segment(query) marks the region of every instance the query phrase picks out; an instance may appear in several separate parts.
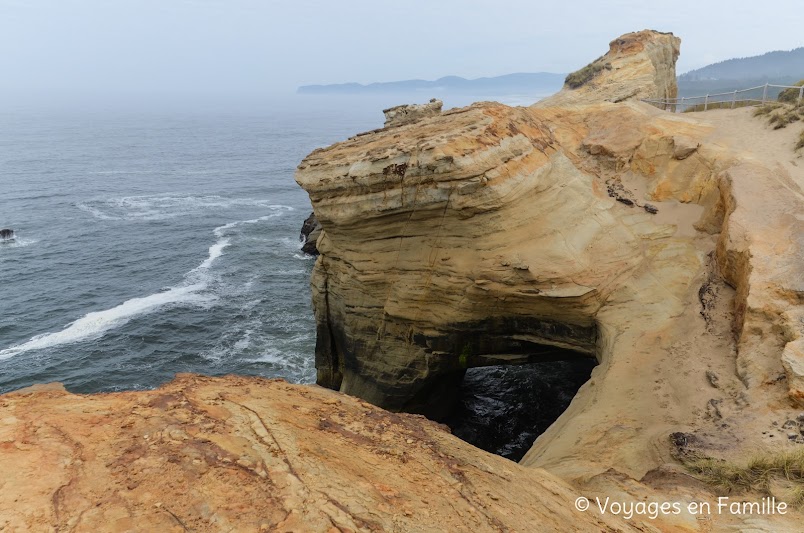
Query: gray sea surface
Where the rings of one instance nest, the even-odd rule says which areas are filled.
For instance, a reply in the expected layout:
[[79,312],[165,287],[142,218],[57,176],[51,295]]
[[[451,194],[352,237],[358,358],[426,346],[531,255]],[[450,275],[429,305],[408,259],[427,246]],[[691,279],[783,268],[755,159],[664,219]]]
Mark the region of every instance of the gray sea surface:
[[[308,284],[314,259],[299,252],[299,228],[310,211],[309,199],[292,178],[296,166],[309,151],[383,125],[382,107],[429,99],[429,95],[384,95],[380,97],[294,97],[247,106],[196,108],[192,106],[157,106],[8,109],[0,112],[0,226],[15,229],[15,241],[0,243],[0,393],[39,383],[58,381],[75,393],[153,388],[183,371],[215,375],[233,373],[285,378],[294,382],[313,382],[315,331]],[[539,96],[501,98],[509,104],[529,104]],[[473,97],[445,98],[447,107],[467,105]]]

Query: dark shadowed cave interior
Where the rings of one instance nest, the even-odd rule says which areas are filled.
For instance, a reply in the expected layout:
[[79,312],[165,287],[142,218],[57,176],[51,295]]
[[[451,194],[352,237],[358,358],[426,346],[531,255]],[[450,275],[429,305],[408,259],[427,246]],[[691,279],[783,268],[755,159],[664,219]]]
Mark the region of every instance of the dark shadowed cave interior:
[[579,357],[571,351],[567,359],[517,365],[491,366],[468,369],[459,387],[458,398],[455,407],[449,415],[441,421],[450,427],[454,435],[482,449],[518,462],[532,445],[534,440],[550,426],[567,408],[580,387],[588,380],[597,361],[590,357]]

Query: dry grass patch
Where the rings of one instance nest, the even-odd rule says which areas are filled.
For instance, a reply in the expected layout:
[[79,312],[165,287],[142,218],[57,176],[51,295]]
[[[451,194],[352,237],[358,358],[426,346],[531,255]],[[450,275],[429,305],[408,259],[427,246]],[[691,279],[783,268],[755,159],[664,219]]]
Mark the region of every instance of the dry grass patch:
[[[788,103],[795,104],[799,100],[799,96],[801,93],[800,89],[789,88],[784,90],[780,93],[778,97],[778,101]],[[798,87],[804,86],[804,79],[794,84],[794,85]]]
[[754,116],[766,116],[769,124],[775,129],[780,129],[785,127],[790,124],[804,119],[804,103],[797,105],[778,103],[773,103],[761,106],[754,112]]
[[[786,89],[779,94],[777,102],[769,103],[761,106],[754,112],[754,116],[762,116],[767,117],[768,123],[775,129],[781,129],[792,123],[799,121],[804,121],[804,99],[799,99],[799,89]],[[804,79],[796,84],[798,87],[804,85]],[[795,149],[801,148],[800,142]]]
[[[685,466],[700,479],[727,492],[756,492],[765,495],[773,495],[793,506],[800,507],[804,506],[804,448],[788,452],[760,455],[753,458],[747,464],[743,465],[707,457],[691,457],[684,459]],[[775,487],[784,487],[784,496],[780,498]]]
[[601,57],[577,71],[570,73],[565,79],[565,84],[572,89],[578,88],[584,85],[590,81],[599,73],[604,69],[611,70],[613,66],[609,63],[604,63]]

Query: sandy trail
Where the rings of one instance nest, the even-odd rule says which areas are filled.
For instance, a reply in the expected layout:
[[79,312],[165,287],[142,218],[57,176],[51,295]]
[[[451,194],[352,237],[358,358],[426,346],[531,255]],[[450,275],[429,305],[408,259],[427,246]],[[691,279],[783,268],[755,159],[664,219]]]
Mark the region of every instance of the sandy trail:
[[799,187],[798,195],[804,191],[804,150],[793,151],[804,124],[794,123],[776,131],[768,125],[766,118],[753,116],[754,108],[742,108],[732,110],[713,110],[691,114],[703,121],[712,124],[715,128],[708,141],[751,156],[765,166],[772,169],[781,168]]

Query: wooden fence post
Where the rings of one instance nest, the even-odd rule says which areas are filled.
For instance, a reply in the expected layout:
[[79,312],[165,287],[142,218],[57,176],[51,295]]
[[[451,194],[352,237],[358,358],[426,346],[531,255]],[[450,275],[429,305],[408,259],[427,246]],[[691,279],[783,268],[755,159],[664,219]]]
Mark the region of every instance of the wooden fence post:
[[764,87],[762,101],[763,104],[766,103],[767,98],[768,84],[767,82]]
[[803,97],[804,99],[804,85],[802,85],[802,87],[800,89],[799,95],[799,99],[800,101]]
[[733,96],[731,108],[734,109],[736,101],[736,98],[737,92],[735,89]]
[[708,108],[708,101],[709,95],[708,93],[705,97],[704,108],[704,110],[705,112]]

